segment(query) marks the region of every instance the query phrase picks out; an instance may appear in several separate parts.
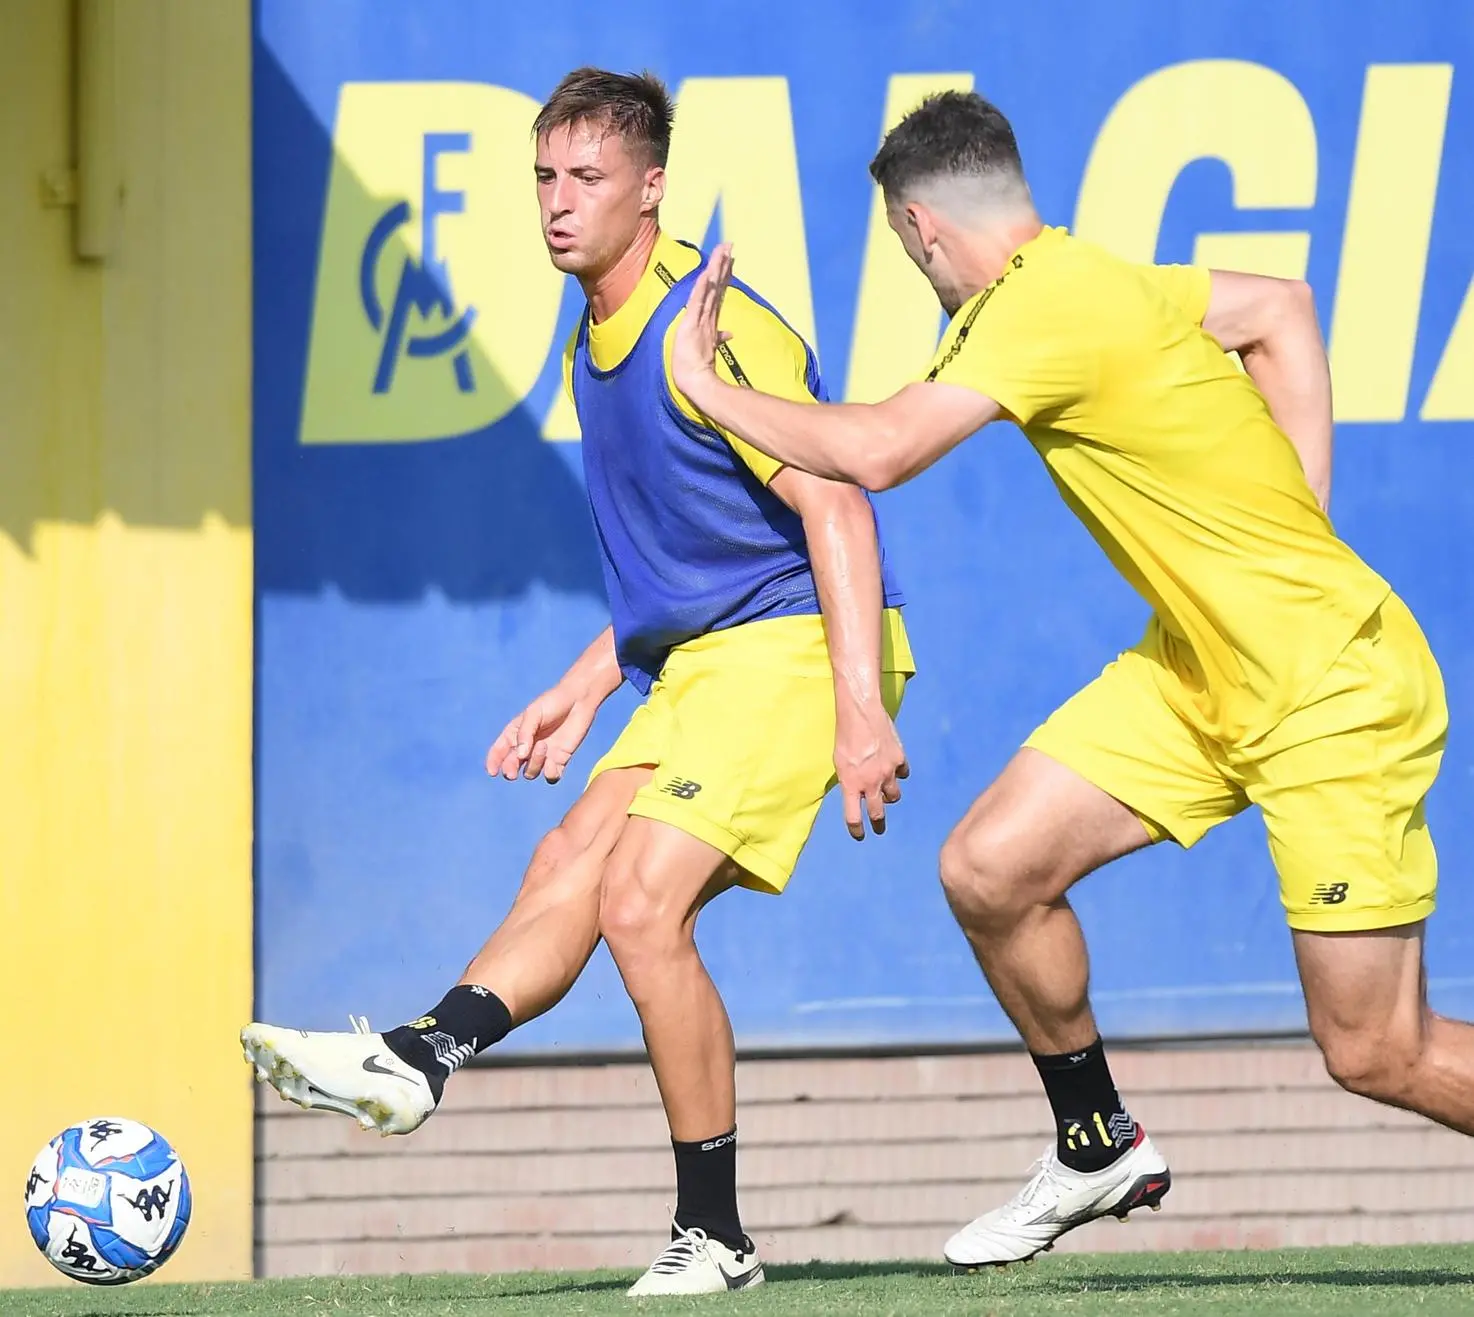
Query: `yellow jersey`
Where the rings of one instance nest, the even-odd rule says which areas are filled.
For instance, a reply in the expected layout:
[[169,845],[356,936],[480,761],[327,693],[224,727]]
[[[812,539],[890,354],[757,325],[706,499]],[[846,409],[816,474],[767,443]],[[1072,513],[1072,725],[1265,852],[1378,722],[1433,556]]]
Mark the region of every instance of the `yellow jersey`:
[[1154,609],[1155,646],[1177,677],[1162,688],[1201,732],[1230,744],[1247,744],[1272,728],[1301,701],[1389,593],[1389,586],[1337,537],[1306,482],[1297,454],[1251,380],[1201,327],[1209,298],[1210,272],[1189,266],[1143,266],[1125,261],[1058,228],[1047,227],[1014,254],[1003,276],[963,305],[949,324],[927,379],[972,387],[995,401],[1023,429],[1064,498],[1114,564]]

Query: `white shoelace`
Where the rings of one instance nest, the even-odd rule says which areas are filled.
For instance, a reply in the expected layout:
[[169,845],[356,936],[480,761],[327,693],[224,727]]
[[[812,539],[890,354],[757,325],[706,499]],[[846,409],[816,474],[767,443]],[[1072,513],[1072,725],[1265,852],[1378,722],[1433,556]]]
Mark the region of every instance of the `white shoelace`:
[[1032,1210],[1046,1183],[1054,1178],[1051,1173],[1050,1158],[1046,1155],[1031,1165],[1029,1179],[1019,1193],[999,1210],[1000,1216],[1007,1219],[1026,1219],[1032,1214]]
[[349,1018],[353,1032],[360,1035],[366,1035],[373,1032],[369,1024],[368,1016],[364,1015],[360,1015],[356,1016],[350,1013]]
[[681,1231],[649,1268],[654,1274],[674,1274],[682,1272],[697,1261],[705,1251],[708,1240],[707,1234],[699,1228]]

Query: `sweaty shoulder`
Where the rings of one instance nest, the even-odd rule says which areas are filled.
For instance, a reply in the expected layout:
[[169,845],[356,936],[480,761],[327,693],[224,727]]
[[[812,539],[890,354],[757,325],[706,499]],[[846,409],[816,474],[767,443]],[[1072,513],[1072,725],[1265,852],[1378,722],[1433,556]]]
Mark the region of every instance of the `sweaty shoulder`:
[[[808,386],[808,356],[805,342],[771,309],[739,287],[731,287],[723,300],[720,327],[732,336],[717,359],[716,370],[724,381],[795,401],[814,402]],[[669,374],[673,337],[683,311],[674,320],[666,337],[664,350],[668,388],[681,411],[697,424],[719,431],[762,483],[768,484],[783,465],[755,449],[735,435],[715,425],[703,415],[675,388]]]

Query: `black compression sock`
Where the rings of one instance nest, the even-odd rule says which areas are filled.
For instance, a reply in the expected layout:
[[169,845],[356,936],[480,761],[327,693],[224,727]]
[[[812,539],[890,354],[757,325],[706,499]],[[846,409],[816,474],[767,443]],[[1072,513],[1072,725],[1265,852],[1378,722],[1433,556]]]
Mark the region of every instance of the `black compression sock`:
[[736,1173],[736,1128],[726,1134],[705,1140],[688,1142],[672,1141],[676,1167],[677,1191],[676,1226],[683,1230],[698,1228],[738,1253],[751,1253],[755,1246],[743,1232],[737,1208]]
[[1104,1054],[1103,1044],[1099,1038],[1080,1052],[1052,1055],[1032,1055],[1057,1122],[1057,1155],[1062,1163],[1079,1172],[1103,1170],[1132,1148],[1138,1136],[1138,1127],[1121,1103]]
[[461,984],[451,988],[432,1012],[383,1034],[386,1046],[402,1060],[425,1074],[438,1104],[445,1081],[472,1056],[502,1039],[512,1028],[511,1012],[498,997],[482,986]]

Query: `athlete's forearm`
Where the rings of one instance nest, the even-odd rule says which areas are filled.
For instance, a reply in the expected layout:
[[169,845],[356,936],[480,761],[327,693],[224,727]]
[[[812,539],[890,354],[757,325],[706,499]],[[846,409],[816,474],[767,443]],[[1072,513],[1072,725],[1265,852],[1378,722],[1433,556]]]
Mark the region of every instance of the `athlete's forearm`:
[[883,484],[884,427],[874,407],[854,404],[815,404],[795,402],[729,384],[709,370],[686,391],[691,403],[714,422],[787,466],[826,478],[877,488]]
[[837,715],[884,713],[880,687],[883,592],[878,544],[873,510],[862,494],[851,487],[834,487],[832,492],[808,500],[801,513],[822,614],[835,685]]
[[1331,377],[1326,352],[1308,289],[1287,300],[1285,311],[1276,319],[1272,330],[1240,352],[1244,367],[1264,397],[1277,424],[1285,432],[1296,449],[1309,484],[1322,508],[1328,508],[1331,488],[1333,435]]
[[585,650],[564,675],[559,684],[581,697],[591,697],[601,702],[622,685],[623,677],[617,658],[612,624],[604,630]]

